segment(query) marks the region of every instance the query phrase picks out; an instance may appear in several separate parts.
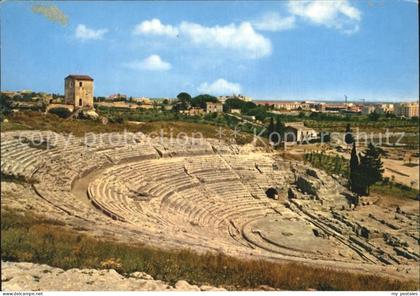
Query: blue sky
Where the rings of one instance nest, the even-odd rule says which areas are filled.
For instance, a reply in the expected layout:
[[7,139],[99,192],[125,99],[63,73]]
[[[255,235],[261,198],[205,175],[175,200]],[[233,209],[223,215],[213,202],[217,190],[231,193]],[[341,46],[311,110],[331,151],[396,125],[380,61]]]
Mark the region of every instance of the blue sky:
[[239,93],[262,99],[300,100],[305,99],[343,99],[345,94],[352,100],[413,100],[419,97],[418,23],[417,4],[412,0],[328,1],[301,0],[297,1],[235,1],[169,2],[163,1],[127,2],[71,1],[43,2],[6,2],[1,4],[1,90],[30,89],[36,91],[63,93],[64,77],[71,73],[91,75],[95,80],[95,95],[126,94],[130,96],[173,97],[183,90],[192,94],[209,93],[216,95]]

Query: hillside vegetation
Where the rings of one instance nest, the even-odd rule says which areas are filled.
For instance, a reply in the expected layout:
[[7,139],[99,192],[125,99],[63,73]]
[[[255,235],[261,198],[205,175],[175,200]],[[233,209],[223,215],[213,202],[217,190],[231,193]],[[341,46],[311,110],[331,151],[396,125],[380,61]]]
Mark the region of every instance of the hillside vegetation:
[[[329,174],[332,175],[332,174],[339,175],[347,179],[349,175],[349,161],[343,157],[337,155],[335,156],[317,152],[313,152],[304,154],[304,161],[310,163],[314,167],[323,170]],[[372,186],[371,195],[378,195],[384,197],[388,196],[402,199],[406,198],[416,200],[419,193],[419,191],[415,189],[408,186],[390,181],[389,178],[384,178],[382,181],[378,182]]]
[[276,289],[289,290],[304,290],[308,289],[325,290],[418,290],[418,283],[411,281],[400,281],[374,275],[358,274],[289,263],[276,263],[264,261],[242,260],[220,254],[198,254],[192,251],[171,251],[153,248],[138,244],[126,244],[100,240],[77,232],[67,228],[59,221],[45,219],[28,213],[26,215],[2,208],[1,230],[2,260],[9,261],[26,261],[45,264],[65,269],[76,268],[112,268],[123,274],[142,270],[157,279],[174,283],[182,278],[193,284],[209,284],[217,286],[222,286],[231,290],[241,290],[256,289],[263,285],[267,285]]
[[[176,120],[148,121],[135,124],[124,120],[120,123],[115,122],[111,122],[105,125],[93,120],[69,120],[61,118],[53,114],[45,114],[37,112],[19,112],[8,117],[8,122],[1,123],[1,131],[22,130],[48,130],[60,133],[71,133],[76,136],[83,136],[87,133],[100,133],[121,132],[125,131],[130,132],[142,132],[146,134],[157,133],[167,137],[172,134],[175,138],[179,133],[184,133],[188,136],[193,136],[193,133],[200,133],[206,138],[221,138],[225,140],[232,140],[234,131],[227,126],[220,124],[209,122],[203,123],[199,122]],[[253,134],[244,132],[236,133],[236,141],[240,144],[250,143],[253,139]]]

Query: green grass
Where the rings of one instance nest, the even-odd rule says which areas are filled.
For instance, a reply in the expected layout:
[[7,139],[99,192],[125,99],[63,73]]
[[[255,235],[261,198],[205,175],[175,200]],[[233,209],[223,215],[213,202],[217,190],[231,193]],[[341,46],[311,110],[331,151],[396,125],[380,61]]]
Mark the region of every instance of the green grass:
[[329,174],[333,174],[340,175],[344,177],[348,176],[348,170],[349,161],[343,157],[338,155],[334,156],[323,153],[315,152],[305,153],[304,157],[304,161],[310,163],[314,167],[323,170]]
[[380,182],[382,183],[378,183],[371,186],[370,191],[371,194],[376,194],[382,196],[388,196],[397,198],[402,199],[411,199],[416,200],[419,193],[419,191],[402,184],[389,182]]
[[97,121],[85,120],[66,120],[52,114],[45,114],[38,112],[18,112],[6,118],[10,121],[6,123],[2,123],[1,130],[2,132],[12,130],[30,129],[37,130],[49,130],[61,133],[72,133],[76,136],[82,136],[89,132],[98,133],[122,131],[125,129],[128,131],[136,131],[134,126],[111,123],[107,125],[103,125]]
[[[119,119],[120,121],[123,120],[143,122],[149,123],[152,122],[185,122],[209,125],[233,129],[237,126],[240,120],[236,118],[223,113],[215,114],[217,113],[206,114],[199,116],[190,116],[175,112],[170,111],[154,110],[128,109],[124,108],[104,107],[98,107],[98,111],[103,115],[113,120]],[[253,134],[253,126],[247,123],[241,125],[241,131]]]
[[354,132],[357,128],[361,132],[385,132],[387,129],[391,132],[411,132],[418,133],[419,123],[415,118],[411,119],[393,118],[386,118],[385,116],[381,116],[377,121],[371,121],[367,115],[347,115],[339,114],[337,115],[321,113],[314,113],[307,117],[299,118],[305,120],[305,125],[318,130],[333,132],[344,132],[347,124],[349,123]]
[[[232,140],[233,130],[227,126],[216,122],[203,122],[185,121],[180,119],[176,120],[148,121],[138,125],[125,122],[119,123],[109,123],[103,126],[99,121],[87,120],[66,120],[52,114],[45,114],[37,112],[19,112],[7,118],[9,122],[1,124],[1,131],[24,130],[32,129],[33,130],[48,130],[60,133],[71,133],[76,136],[83,136],[87,133],[98,133],[121,132],[125,131],[130,132],[142,132],[146,134],[159,133],[162,131],[164,136],[170,136],[171,134],[175,137],[181,133],[186,133],[188,137],[194,134],[200,133],[206,138],[219,138],[219,130],[222,129],[222,139],[227,140]],[[240,132],[236,138],[238,144],[250,143],[253,139],[253,134],[246,132]]]
[[360,132],[366,132],[385,133],[387,129],[390,132],[406,132],[417,133],[419,128],[418,123],[412,121],[406,120],[393,120],[373,122],[359,122],[337,121],[310,120],[309,120],[305,120],[305,125],[314,129],[319,130],[330,132],[345,132],[346,126],[349,123],[354,133],[358,128]]
[[2,213],[1,234],[2,260],[13,261],[26,261],[47,264],[65,269],[76,268],[113,268],[123,274],[139,271],[143,271],[158,279],[173,283],[183,278],[193,284],[208,284],[225,287],[231,290],[240,290],[255,289],[262,285],[267,285],[277,289],[294,290],[316,289],[321,290],[416,290],[419,284],[414,281],[395,280],[375,275],[356,274],[292,263],[276,263],[264,261],[248,260],[242,260],[224,255],[211,253],[199,254],[189,250],[179,251],[171,251],[149,247],[141,244],[126,244],[100,240],[64,227],[63,223],[38,217],[28,213],[24,215],[3,208]]
[[[326,172],[331,175],[332,174],[340,175],[343,177],[348,178],[349,167],[349,161],[342,157],[329,155],[323,153],[314,152],[310,153],[306,153],[304,156],[304,161],[310,163],[314,167],[322,170]],[[385,180],[385,181],[377,183],[371,186],[370,190],[370,194],[375,194],[385,196],[400,198],[416,199],[419,191],[402,184],[390,182],[389,180]]]
[[414,135],[404,135],[400,140],[400,136],[393,136],[389,137],[389,143],[392,145],[397,143],[397,141],[399,145],[403,144],[405,145],[404,148],[413,149],[419,150],[419,135],[418,133]]
[[23,130],[28,130],[34,129],[30,126],[28,126],[24,124],[16,122],[3,122],[0,124],[1,126],[1,130],[2,132],[6,131]]

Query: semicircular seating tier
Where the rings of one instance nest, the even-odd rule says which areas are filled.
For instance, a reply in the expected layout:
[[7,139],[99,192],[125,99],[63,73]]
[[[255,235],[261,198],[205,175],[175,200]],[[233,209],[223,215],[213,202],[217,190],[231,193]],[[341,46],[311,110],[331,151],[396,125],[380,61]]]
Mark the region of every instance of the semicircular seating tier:
[[[377,229],[380,218],[367,218],[364,223],[352,222],[347,211],[355,197],[335,179],[320,171],[308,167],[301,163],[285,160],[273,153],[268,153],[260,148],[223,143],[217,140],[184,138],[181,142],[169,139],[152,139],[140,134],[128,133],[88,134],[84,137],[78,137],[46,131],[15,131],[2,133],[1,146],[1,171],[3,176],[23,180],[29,183],[36,194],[50,206],[54,206],[62,212],[63,217],[74,217],[92,225],[117,227],[156,242],[163,241],[178,246],[199,247],[205,250],[222,250],[229,253],[262,255],[270,257],[304,258],[314,260],[332,260],[344,262],[398,264],[405,260],[395,256],[396,252],[405,252],[405,258],[411,257],[418,261],[418,254],[404,247],[396,251],[393,245],[365,239]],[[414,241],[418,238],[407,223],[404,239]],[[401,229],[396,229],[385,232],[391,237],[397,236]]]

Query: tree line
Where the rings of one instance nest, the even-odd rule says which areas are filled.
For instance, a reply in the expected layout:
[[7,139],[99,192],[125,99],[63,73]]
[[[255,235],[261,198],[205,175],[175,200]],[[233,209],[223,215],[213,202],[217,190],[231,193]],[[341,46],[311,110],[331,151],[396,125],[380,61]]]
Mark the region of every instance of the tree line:
[[[229,112],[233,109],[240,109],[242,114],[250,116],[255,116],[256,119],[260,121],[264,121],[267,116],[267,107],[258,105],[253,102],[249,102],[242,100],[238,98],[230,98],[225,101],[223,107],[224,112]],[[218,102],[218,98],[207,94],[201,94],[192,98],[190,94],[182,92],[177,95],[177,101],[173,109],[175,111],[187,110],[192,107],[198,107],[204,109],[206,108],[206,102]]]

